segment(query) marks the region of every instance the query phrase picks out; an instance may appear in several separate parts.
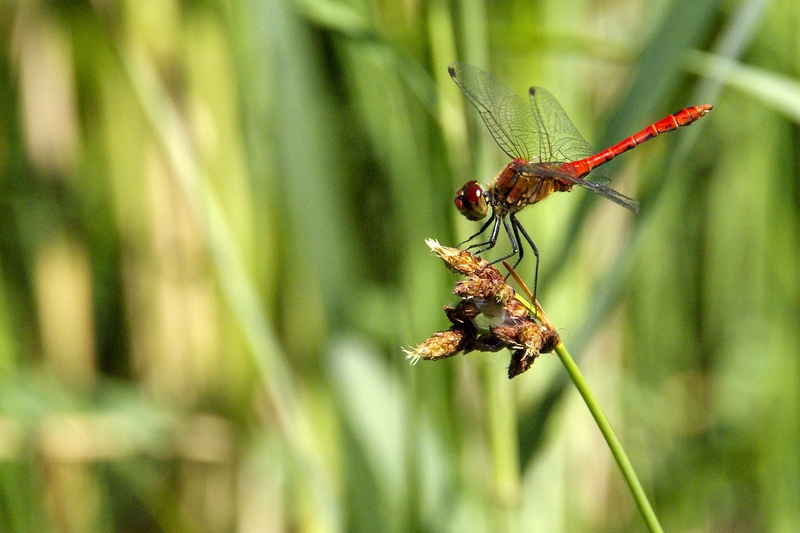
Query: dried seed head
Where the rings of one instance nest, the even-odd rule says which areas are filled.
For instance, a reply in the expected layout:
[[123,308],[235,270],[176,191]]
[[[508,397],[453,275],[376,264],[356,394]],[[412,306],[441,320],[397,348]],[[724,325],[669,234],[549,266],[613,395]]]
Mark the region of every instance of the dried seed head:
[[403,350],[406,354],[406,358],[411,360],[412,365],[416,364],[420,359],[430,360],[450,357],[457,354],[462,350],[461,345],[468,335],[465,330],[451,329],[449,330],[436,333],[418,346],[413,350]]
[[555,330],[551,329],[543,329],[542,333],[543,337],[543,343],[540,349],[540,353],[550,353],[558,346],[561,341],[559,335]]
[[443,306],[443,309],[449,320],[455,325],[463,325],[461,324],[472,326],[474,320],[482,313],[477,301],[471,300],[461,300],[456,307]]
[[524,350],[520,349],[513,352],[508,370],[508,377],[510,379],[528,370],[532,365],[535,359],[534,357],[529,357]]
[[440,245],[437,240],[427,239],[426,243],[446,264],[453,271],[466,276],[471,276],[490,265],[486,261],[478,257],[474,256],[467,251]]
[[[463,298],[473,298],[485,300],[493,300],[500,304],[505,303],[514,298],[515,294],[514,289],[505,283],[502,277],[498,275],[498,279],[490,279],[474,277],[457,282],[455,287],[453,293]],[[485,269],[485,271],[492,269],[497,270],[490,266]]]
[[[444,310],[452,325],[449,330],[436,333],[413,350],[404,350],[413,365],[420,359],[440,359],[453,356],[461,352],[468,353],[472,351],[495,352],[507,348],[513,352],[508,372],[510,378],[525,372],[533,363],[540,353],[550,353],[560,341],[558,335],[547,320],[544,325],[537,321],[527,306],[515,298],[515,290],[505,283],[505,279],[494,266],[464,250],[442,246],[436,241],[430,239],[425,242],[439,255],[450,269],[468,277],[455,285],[454,293],[462,298],[455,307],[445,306]],[[544,317],[543,311],[538,315]]]

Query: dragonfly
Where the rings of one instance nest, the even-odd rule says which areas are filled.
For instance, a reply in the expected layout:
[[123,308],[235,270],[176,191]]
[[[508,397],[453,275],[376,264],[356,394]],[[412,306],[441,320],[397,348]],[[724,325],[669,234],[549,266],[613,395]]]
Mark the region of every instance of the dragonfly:
[[455,204],[460,213],[472,222],[484,219],[491,209],[491,216],[477,232],[458,246],[471,242],[492,227],[488,240],[470,245],[467,249],[478,255],[493,248],[497,243],[501,225],[509,239],[513,251],[490,263],[493,264],[517,256],[514,270],[525,255],[520,236],[529,244],[536,258],[533,294],[535,298],[538,281],[539,252],[534,242],[516,217],[517,213],[529,205],[537,203],[555,192],[569,192],[575,184],[589,190],[635,213],[639,211],[638,202],[608,187],[609,179],[601,166],[621,154],[661,134],[691,124],[712,110],[713,105],[702,105],[685,108],[650,125],[639,132],[604,150],[596,152],[582,136],[553,95],[541,87],[530,87],[528,103],[488,73],[472,65],[456,62],[448,67],[450,76],[476,109],[498,146],[512,159],[485,188],[475,180],[469,181],[456,192]]

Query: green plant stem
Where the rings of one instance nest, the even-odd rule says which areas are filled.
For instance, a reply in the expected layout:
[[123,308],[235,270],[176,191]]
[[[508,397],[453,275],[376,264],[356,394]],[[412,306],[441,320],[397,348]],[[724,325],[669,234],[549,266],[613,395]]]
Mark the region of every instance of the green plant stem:
[[631,491],[637,506],[650,532],[664,533],[650,504],[632,465],[595,397],[591,391],[585,379],[563,343],[559,343],[555,351],[565,367],[571,379],[579,391],[605,439]]

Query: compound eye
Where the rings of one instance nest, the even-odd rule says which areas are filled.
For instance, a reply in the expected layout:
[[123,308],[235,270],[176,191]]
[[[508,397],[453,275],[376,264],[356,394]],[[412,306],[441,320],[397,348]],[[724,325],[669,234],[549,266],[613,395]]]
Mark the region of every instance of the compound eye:
[[477,183],[473,183],[468,186],[465,191],[465,201],[471,203],[478,203],[483,197],[483,190],[481,186]]
[[478,182],[473,180],[467,183],[460,189],[456,193],[455,204],[460,213],[468,219],[476,221],[486,217],[488,210],[488,206],[483,189]]

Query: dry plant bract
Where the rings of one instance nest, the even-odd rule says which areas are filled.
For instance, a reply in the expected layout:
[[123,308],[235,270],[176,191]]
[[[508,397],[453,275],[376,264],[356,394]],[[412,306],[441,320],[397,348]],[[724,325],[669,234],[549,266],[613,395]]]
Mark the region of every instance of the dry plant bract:
[[404,350],[413,365],[421,359],[432,360],[447,358],[460,353],[468,353],[474,351],[497,352],[507,347],[512,354],[507,376],[512,378],[526,371],[540,353],[550,353],[560,342],[558,335],[548,322],[544,326],[521,300],[517,299],[514,289],[506,283],[500,272],[486,261],[464,250],[442,246],[437,241],[429,239],[425,242],[445,263],[453,271],[467,278],[457,282],[453,292],[462,299],[453,307],[444,305],[444,312],[452,325],[448,330],[435,333],[413,350]]

